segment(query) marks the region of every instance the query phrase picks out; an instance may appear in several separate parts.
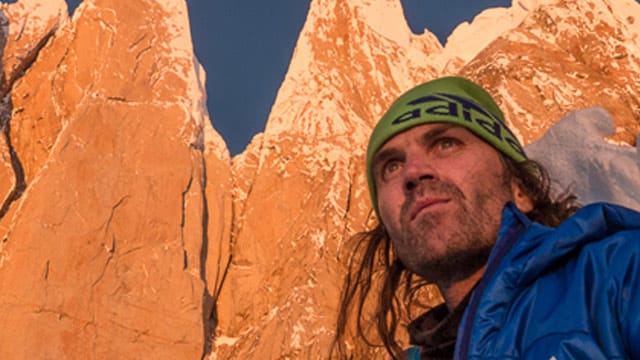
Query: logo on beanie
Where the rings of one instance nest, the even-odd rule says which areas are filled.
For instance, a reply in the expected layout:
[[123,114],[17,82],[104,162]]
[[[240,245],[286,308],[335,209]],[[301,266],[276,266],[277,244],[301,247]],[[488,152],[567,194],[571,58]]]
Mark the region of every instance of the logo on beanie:
[[407,102],[407,106],[413,106],[414,108],[399,116],[391,122],[391,125],[401,124],[416,119],[431,115],[434,121],[454,121],[458,123],[468,123],[470,127],[483,129],[488,134],[494,137],[501,142],[505,142],[518,153],[525,157],[524,152],[513,133],[509,130],[499,117],[469,99],[457,95],[442,93],[438,93],[433,95],[423,96]]

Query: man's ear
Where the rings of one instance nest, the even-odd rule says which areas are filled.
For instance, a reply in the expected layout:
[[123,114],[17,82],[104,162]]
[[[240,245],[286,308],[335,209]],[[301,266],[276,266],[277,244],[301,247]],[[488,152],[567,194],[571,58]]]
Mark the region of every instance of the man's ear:
[[511,182],[511,188],[514,202],[518,209],[524,213],[527,213],[533,210],[533,204],[531,198],[522,191],[521,187],[514,178]]

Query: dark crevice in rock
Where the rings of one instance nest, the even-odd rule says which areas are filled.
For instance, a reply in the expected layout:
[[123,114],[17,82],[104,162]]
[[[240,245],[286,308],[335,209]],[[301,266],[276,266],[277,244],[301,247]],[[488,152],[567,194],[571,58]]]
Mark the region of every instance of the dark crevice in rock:
[[[136,61],[134,67],[132,71],[132,77],[135,78],[137,77],[138,71],[140,64],[140,59],[142,55],[152,50],[154,46],[148,46],[143,49],[139,51],[138,52],[136,56]],[[142,41],[142,40],[143,39],[139,40]]]
[[183,251],[183,270],[186,270],[188,267],[188,256],[187,251],[185,246],[184,231],[185,224],[186,218],[186,197],[190,190],[193,183],[193,169],[187,185],[185,189],[181,194],[181,213],[180,232],[181,244]]
[[119,102],[127,102],[129,101],[125,98],[120,96],[109,96],[108,95],[107,100]]
[[0,207],[0,219],[4,217],[13,203],[20,198],[26,187],[23,166],[18,156],[11,143],[10,119],[11,119],[10,115],[12,107],[12,103],[9,95],[7,93],[3,100],[5,113],[0,114],[0,128],[8,150],[15,179],[15,183],[13,188]]
[[[231,192],[232,196],[232,209],[231,234],[231,249],[233,249],[233,245],[240,234],[242,230],[242,225],[243,221],[240,219],[244,214],[246,206],[253,193],[253,188],[258,178],[259,171],[262,167],[264,159],[263,152],[266,148],[264,138],[262,138],[256,152],[254,153],[257,158],[255,165],[249,175],[250,179],[246,192],[245,198],[241,201],[238,200],[235,190],[240,187],[237,182],[245,179],[242,177],[236,178],[237,172],[233,169],[240,166],[232,163],[231,175],[232,179],[232,187],[234,191]],[[244,154],[245,158],[247,155],[251,156],[250,152],[245,150]]]
[[[220,268],[223,263],[223,255],[222,246],[231,246],[225,242],[224,234],[219,240],[218,256],[216,260],[218,267],[213,284],[214,288],[212,293],[208,288],[207,267],[210,240],[209,237],[209,223],[210,217],[208,199],[206,193],[206,188],[208,181],[208,176],[205,157],[204,158],[204,148],[200,150],[203,155],[201,158],[202,164],[202,169],[201,190],[203,202],[203,208],[202,227],[203,235],[200,257],[200,275],[205,286],[203,297],[203,332],[204,340],[202,360],[207,359],[211,352],[218,323],[217,302],[225,282],[232,260],[232,255],[229,248],[229,255],[223,269]],[[233,213],[231,218],[233,219]]]
[[50,262],[48,259],[45,265],[44,278],[45,282],[46,281],[48,280],[50,268]]
[[209,235],[208,237],[209,221],[208,200],[206,194],[206,188],[207,176],[206,165],[203,152],[200,150],[202,155],[201,158],[202,173],[201,186],[201,192],[203,205],[202,224],[202,238],[200,254],[200,277],[204,284],[203,295],[203,311],[202,315],[203,331],[203,348],[202,359],[204,360],[211,352],[213,336],[217,323],[215,320],[217,317],[216,305],[208,287],[206,267],[208,257]]
[[[26,189],[26,185],[23,166],[21,161],[12,145],[10,124],[12,116],[13,107],[10,94],[10,91],[17,80],[22,77],[27,70],[34,64],[41,50],[53,36],[59,27],[55,25],[48,33],[44,35],[36,45],[24,55],[20,62],[10,70],[8,76],[5,78],[5,72],[1,70],[0,88],[2,100],[0,115],[0,129],[5,140],[15,178],[15,182],[14,186],[0,207],[0,219],[4,217],[9,210],[12,204],[19,199]],[[7,26],[3,26],[4,33],[2,35],[2,55],[4,55],[4,49],[8,36],[8,20],[5,14],[0,11],[0,23]],[[5,64],[0,62],[0,69],[4,69]],[[18,39],[22,36],[22,32],[18,35]]]
[[349,159],[348,169],[350,169],[349,180],[346,199],[344,214],[342,219],[344,226],[343,226],[341,239],[338,244],[338,248],[336,250],[336,257],[339,261],[339,256],[342,246],[347,240],[349,224],[348,223],[348,218],[351,207],[351,203],[353,192],[353,180],[356,175],[352,165],[354,164]]
[[[345,209],[344,213],[343,220],[345,223],[345,227],[343,231],[343,238],[346,232],[346,224],[351,205],[352,190],[353,184],[352,177],[349,178],[348,190],[346,200]],[[353,168],[352,167],[352,163],[350,159],[348,166],[349,169]],[[355,176],[352,171],[350,175]]]
[[[116,238],[115,234],[111,234],[111,246],[107,249],[108,255],[101,272],[97,279],[93,282],[91,286],[94,287],[101,281],[104,276],[109,265],[115,254],[116,248]],[[105,239],[108,235],[109,229],[115,213],[118,208],[123,205],[130,196],[131,195],[125,195],[117,201],[115,205],[113,205],[108,218],[105,223],[104,229]]]
[[58,30],[58,26],[55,26],[47,33],[41,38],[39,42],[22,57],[20,62],[14,67],[10,71],[2,90],[7,93],[12,87],[15,82],[24,75],[27,70],[34,64],[40,52],[51,38],[56,34],[54,33]]
[[91,286],[92,288],[96,286],[103,278],[110,263],[114,255],[116,248],[116,240],[115,235],[112,235],[112,239],[111,248],[107,250],[109,254],[107,259],[105,262],[101,272],[97,279],[93,282]]
[[105,235],[108,231],[112,221],[116,210],[122,205],[124,204],[126,200],[131,196],[129,195],[125,195],[117,201],[115,205],[113,205],[112,210],[111,208],[110,214],[104,226],[105,231]]
[[[211,353],[212,347],[212,343],[214,339],[215,333],[218,323],[217,302],[220,295],[232,261],[232,254],[229,254],[229,256],[221,277],[219,272],[216,276],[216,283],[217,285],[213,293],[210,297],[206,286],[205,289],[205,299],[209,301],[210,307],[204,306],[203,313],[203,321],[205,333],[205,346],[202,359],[203,360]],[[208,303],[205,301],[205,305]]]

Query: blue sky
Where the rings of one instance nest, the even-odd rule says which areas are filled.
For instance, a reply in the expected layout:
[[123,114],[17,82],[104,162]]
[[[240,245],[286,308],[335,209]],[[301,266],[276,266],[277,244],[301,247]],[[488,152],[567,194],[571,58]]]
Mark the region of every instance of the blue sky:
[[[209,113],[215,128],[225,140],[232,155],[242,152],[254,135],[264,130],[266,121],[278,90],[283,80],[296,42],[305,20],[311,0],[187,0],[196,55],[207,72],[207,101]],[[415,33],[422,33],[424,27],[433,32],[443,43],[458,23],[468,21],[485,8],[510,5],[512,0],[401,0],[409,25]],[[71,11],[82,1],[67,0]]]

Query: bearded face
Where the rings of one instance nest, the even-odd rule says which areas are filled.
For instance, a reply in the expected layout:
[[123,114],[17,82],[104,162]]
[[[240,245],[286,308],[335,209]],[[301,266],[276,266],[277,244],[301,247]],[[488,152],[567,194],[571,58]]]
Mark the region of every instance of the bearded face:
[[395,252],[405,266],[427,280],[442,285],[460,280],[478,271],[486,262],[499,230],[502,209],[507,202],[513,199],[512,185],[505,178],[505,171],[498,152],[491,146],[462,127],[449,124],[427,124],[412,128],[395,136],[386,143],[375,156],[373,168],[381,219],[391,239]]
[[[392,242],[399,257],[408,268],[430,281],[442,283],[454,282],[465,278],[473,274],[486,264],[491,250],[496,240],[500,222],[500,214],[504,205],[510,198],[510,187],[500,187],[490,194],[485,191],[478,192],[468,199],[461,190],[453,184],[446,182],[435,183],[421,182],[416,190],[416,195],[407,198],[401,209],[400,220],[401,227],[399,236],[392,237]],[[448,211],[419,210],[417,214],[412,215],[416,208],[420,206],[420,200],[428,196],[447,200]]]

